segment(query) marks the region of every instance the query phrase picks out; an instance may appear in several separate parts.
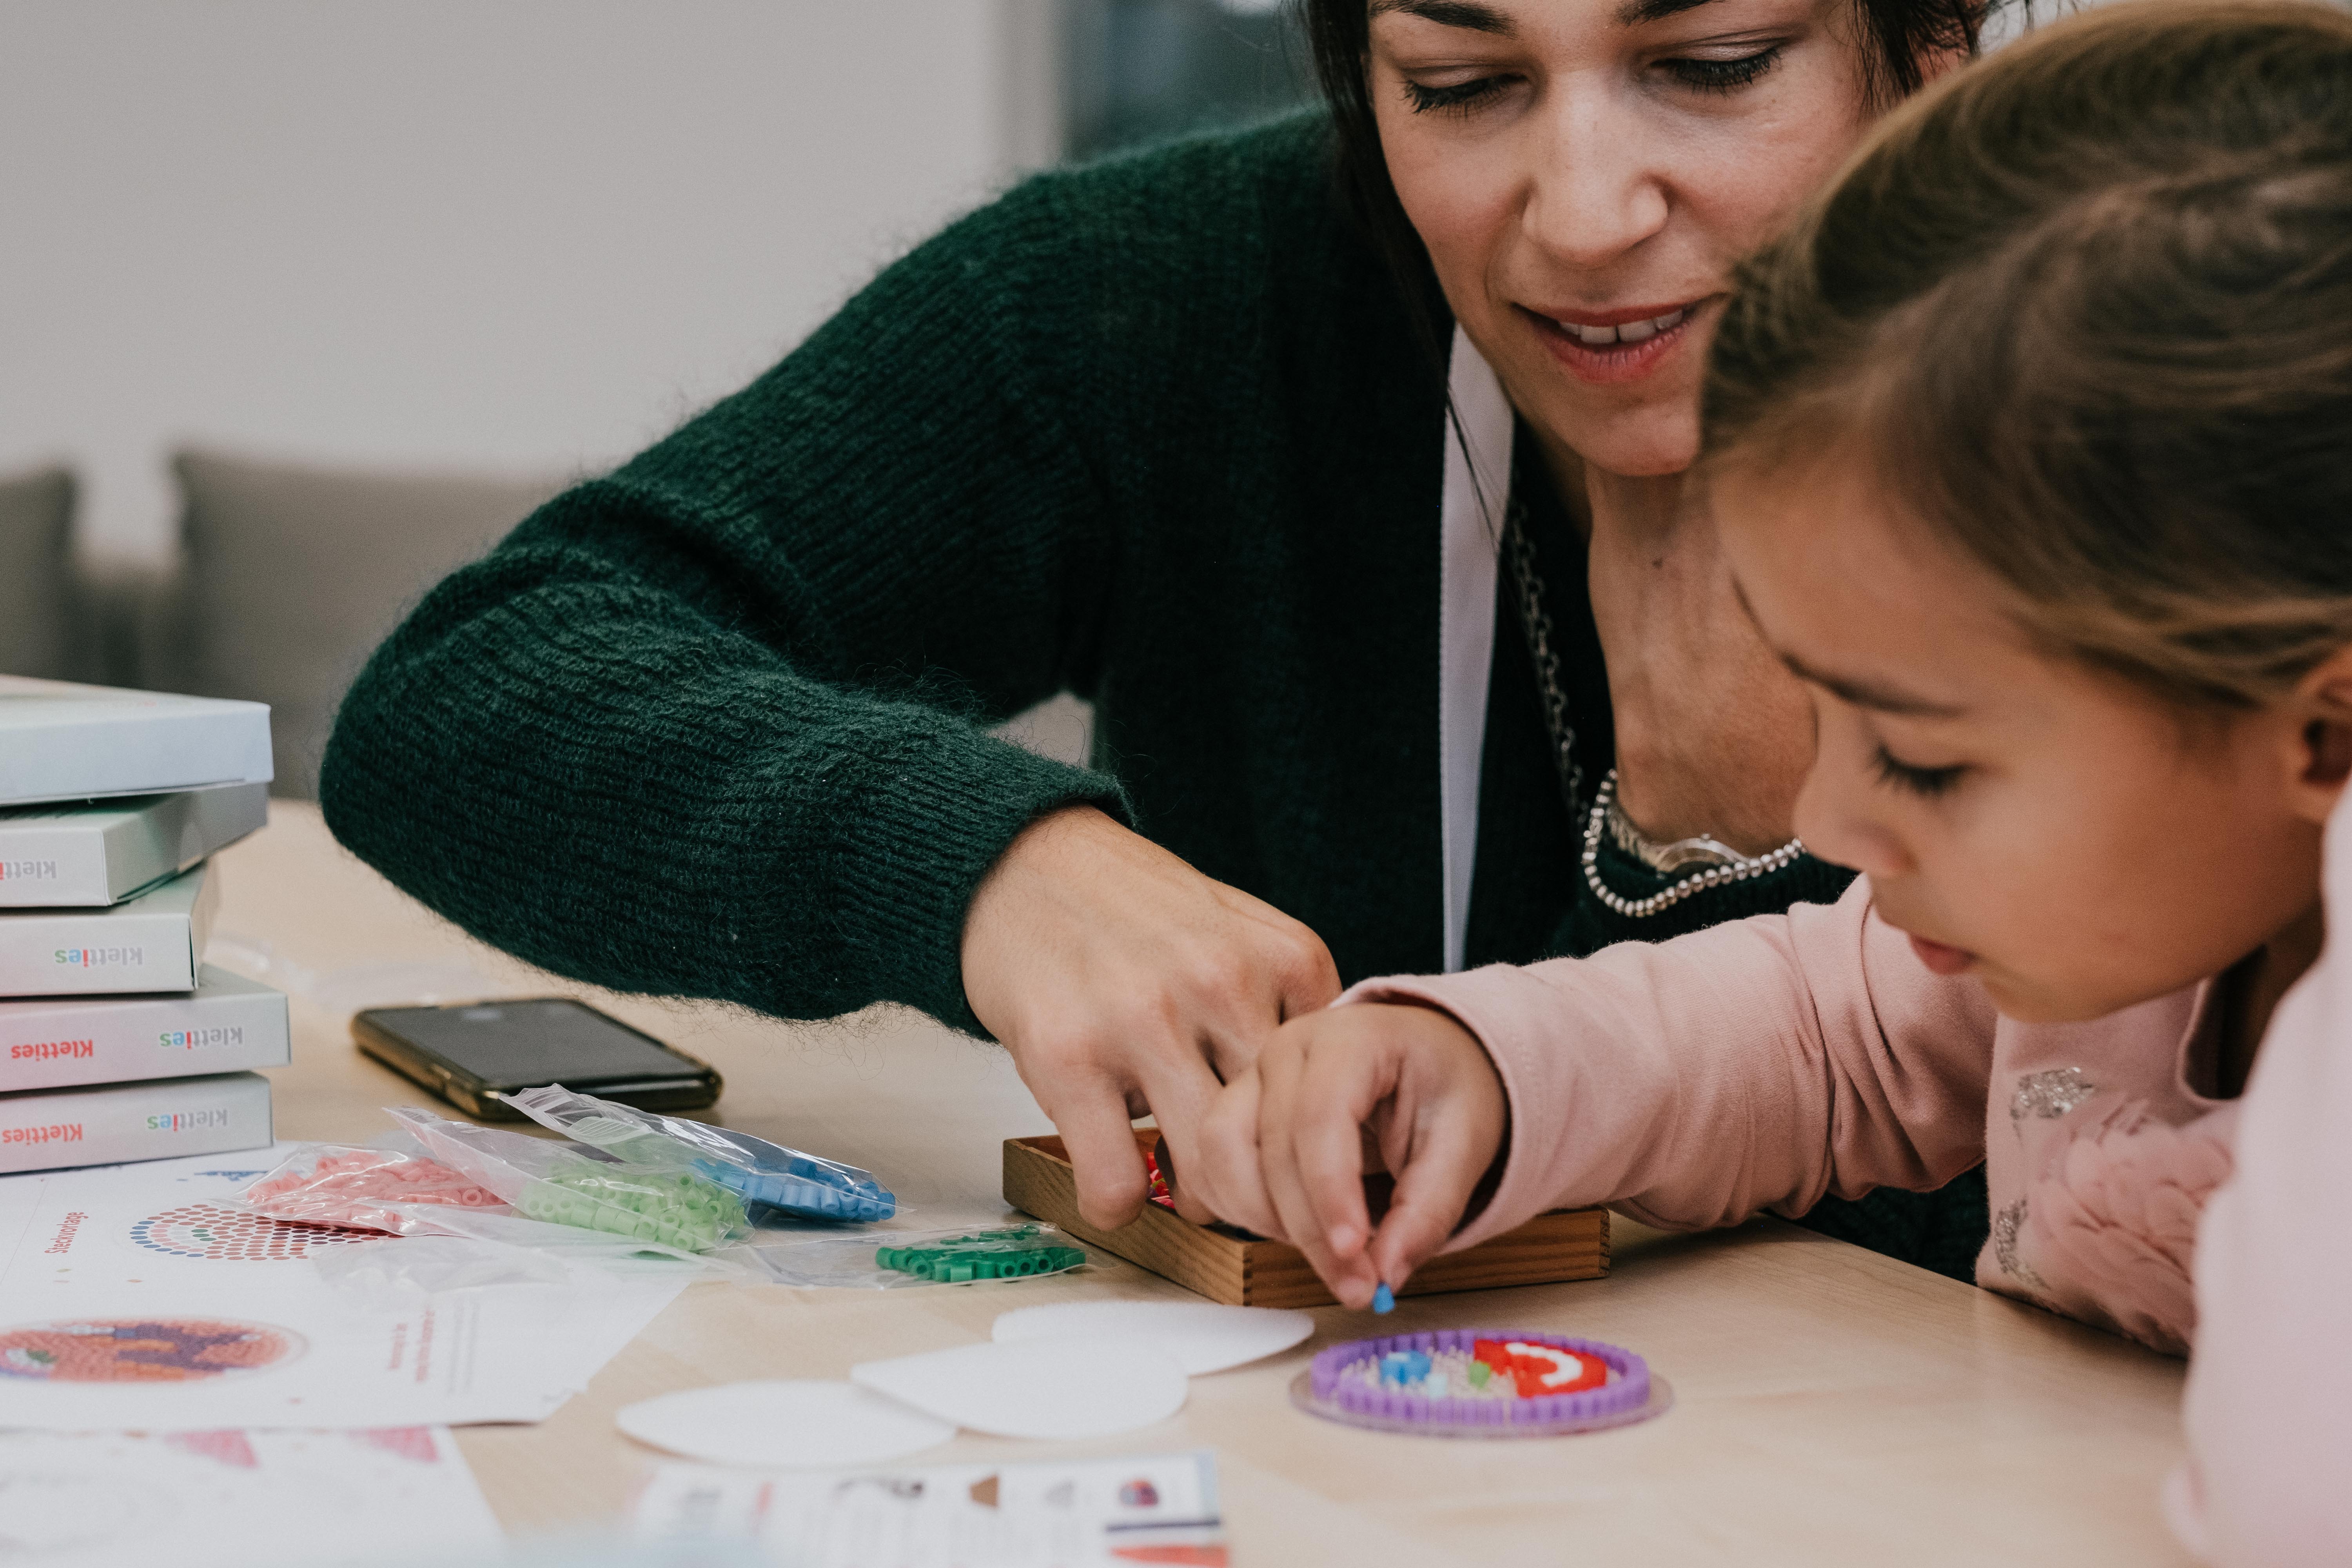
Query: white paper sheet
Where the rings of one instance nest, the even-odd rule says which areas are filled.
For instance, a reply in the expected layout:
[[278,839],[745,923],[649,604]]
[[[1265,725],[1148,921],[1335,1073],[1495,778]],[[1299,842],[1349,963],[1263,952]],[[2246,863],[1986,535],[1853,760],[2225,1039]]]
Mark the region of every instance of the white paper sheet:
[[290,1144],[273,1151],[0,1179],[0,1426],[84,1430],[278,1426],[391,1426],[543,1420],[683,1289],[679,1280],[585,1278],[588,1283],[502,1287],[370,1303],[330,1288],[309,1261],[313,1250],[353,1244],[355,1233],[268,1221],[223,1205],[222,1200],[278,1163]]
[[957,1426],[1001,1436],[1045,1439],[1099,1437],[1129,1431],[1168,1418],[1182,1407],[1188,1394],[1185,1372],[1174,1358],[1147,1339],[1095,1339],[974,1344],[852,1365],[850,1381]]
[[453,1556],[485,1557],[500,1550],[503,1534],[445,1427],[415,1427],[346,1431],[213,1431],[168,1434],[21,1434],[0,1436],[0,1562],[36,1568],[117,1568],[129,1563],[169,1563],[173,1568],[357,1568],[372,1564],[446,1563]]
[[720,1464],[776,1468],[829,1468],[898,1460],[954,1437],[956,1426],[844,1381],[765,1379],[677,1392],[624,1406],[615,1420],[623,1434],[686,1458]]
[[1105,1568],[1150,1561],[1216,1568],[1228,1561],[1213,1455],[1206,1451],[996,1466],[926,1467],[829,1474],[772,1474],[688,1465],[664,1465],[638,1496],[633,1525],[641,1541],[711,1539],[756,1542],[774,1561],[802,1568]]
[[992,1338],[998,1342],[1055,1342],[1076,1338],[1137,1338],[1154,1343],[1178,1362],[1189,1376],[1227,1370],[1287,1350],[1313,1335],[1315,1320],[1304,1311],[1179,1301],[1073,1301],[1019,1308],[1000,1315],[992,1324]]

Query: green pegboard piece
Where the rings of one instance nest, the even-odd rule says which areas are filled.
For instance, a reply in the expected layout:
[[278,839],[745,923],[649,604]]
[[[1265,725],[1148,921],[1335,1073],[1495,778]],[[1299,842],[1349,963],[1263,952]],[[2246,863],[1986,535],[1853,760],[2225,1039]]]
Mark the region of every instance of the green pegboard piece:
[[748,1232],[748,1221],[740,1197],[691,1171],[617,1171],[584,1161],[530,1184],[515,1207],[528,1218],[592,1229],[698,1253],[709,1251]]
[[957,1283],[1053,1274],[1083,1265],[1086,1254],[1078,1247],[1053,1243],[1038,1226],[1020,1226],[981,1232],[908,1247],[878,1248],[875,1258],[880,1267],[939,1282]]

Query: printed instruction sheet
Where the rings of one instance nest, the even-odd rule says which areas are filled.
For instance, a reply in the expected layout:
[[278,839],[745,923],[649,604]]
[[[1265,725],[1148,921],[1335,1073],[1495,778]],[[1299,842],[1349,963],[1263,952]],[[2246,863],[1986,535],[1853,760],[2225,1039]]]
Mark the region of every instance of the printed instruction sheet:
[[541,1421],[580,1388],[683,1288],[681,1281],[577,1274],[573,1284],[509,1285],[430,1296],[389,1293],[378,1302],[328,1285],[310,1262],[319,1249],[380,1242],[364,1233],[266,1220],[225,1201],[278,1163],[292,1144],[276,1150],[0,1178],[0,1428],[98,1430],[307,1426],[368,1427]]
[[340,1431],[201,1431],[169,1434],[16,1434],[0,1436],[0,1563],[29,1568],[115,1568],[138,1562],[180,1568],[371,1568],[376,1564],[488,1561],[501,1549],[503,1534],[446,1428],[416,1426]]
[[1213,1453],[1200,1452],[990,1466],[947,1466],[773,1474],[696,1465],[665,1464],[638,1497],[634,1529],[642,1541],[728,1540],[754,1542],[774,1561],[799,1568],[1129,1568],[1137,1563],[1223,1568],[1228,1560]]

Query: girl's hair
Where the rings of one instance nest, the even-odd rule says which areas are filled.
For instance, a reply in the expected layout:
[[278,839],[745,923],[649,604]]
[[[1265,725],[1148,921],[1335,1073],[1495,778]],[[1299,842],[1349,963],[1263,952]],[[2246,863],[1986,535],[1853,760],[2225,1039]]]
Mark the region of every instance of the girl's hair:
[[[1425,251],[1399,203],[1385,163],[1367,79],[1370,0],[1295,0],[1318,76],[1332,116],[1339,180],[1343,196],[1358,218],[1366,225],[1412,306],[1423,310],[1431,289]],[[1973,52],[1988,11],[2000,0],[1848,0],[1863,40],[1862,65],[1866,99],[1878,107],[1890,106],[1919,89],[1927,62],[1938,52]],[[1434,344],[1433,321],[1422,319],[1416,323]]]
[[1781,238],[1746,265],[1714,342],[1703,410],[1711,464],[1797,476],[1806,462],[1854,451],[1901,511],[1990,571],[2028,631],[2053,647],[2189,704],[2260,705],[2352,640],[2352,16],[2327,5],[2226,0],[2139,0],[2054,26],[1941,82],[1884,122]]

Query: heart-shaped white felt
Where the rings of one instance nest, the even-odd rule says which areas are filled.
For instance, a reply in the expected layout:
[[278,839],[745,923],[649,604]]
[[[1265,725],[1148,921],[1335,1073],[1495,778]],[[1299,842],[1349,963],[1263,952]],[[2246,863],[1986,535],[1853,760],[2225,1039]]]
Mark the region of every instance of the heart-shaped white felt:
[[681,1392],[633,1404],[618,1411],[616,1426],[632,1438],[677,1454],[717,1463],[780,1468],[871,1463],[901,1458],[945,1441],[955,1434],[956,1426],[843,1381],[751,1381]]
[[859,1364],[850,1370],[852,1381],[938,1417],[977,1431],[1018,1437],[1081,1438],[1112,1435],[1151,1424],[1181,1410],[1187,1394],[1186,1373],[1174,1357],[1146,1340],[1095,1339],[979,1344]]
[[1000,1315],[994,1321],[992,1337],[1001,1343],[1088,1337],[1134,1337],[1154,1343],[1172,1356],[1188,1374],[1198,1375],[1234,1367],[1286,1350],[1309,1338],[1315,1321],[1304,1311],[1175,1301],[1078,1301],[1020,1308]]

